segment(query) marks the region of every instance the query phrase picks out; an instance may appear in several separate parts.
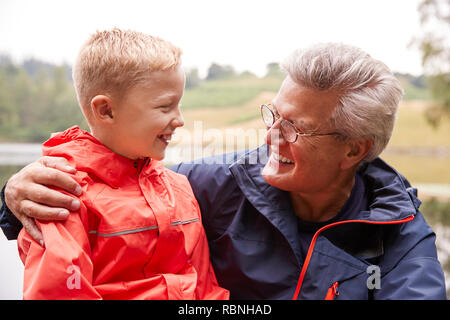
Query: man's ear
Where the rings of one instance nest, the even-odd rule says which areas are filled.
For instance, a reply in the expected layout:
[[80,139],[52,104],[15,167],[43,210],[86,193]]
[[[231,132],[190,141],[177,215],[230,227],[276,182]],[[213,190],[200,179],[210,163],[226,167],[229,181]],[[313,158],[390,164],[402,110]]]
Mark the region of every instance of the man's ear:
[[365,158],[372,148],[373,143],[371,139],[354,139],[356,140],[351,140],[347,142],[346,149],[346,153],[343,160],[342,160],[340,165],[341,169],[345,170],[350,168],[356,165]]
[[90,106],[93,116],[99,121],[108,124],[112,124],[114,121],[114,114],[113,109],[112,102],[111,98],[105,95],[95,95],[91,100]]

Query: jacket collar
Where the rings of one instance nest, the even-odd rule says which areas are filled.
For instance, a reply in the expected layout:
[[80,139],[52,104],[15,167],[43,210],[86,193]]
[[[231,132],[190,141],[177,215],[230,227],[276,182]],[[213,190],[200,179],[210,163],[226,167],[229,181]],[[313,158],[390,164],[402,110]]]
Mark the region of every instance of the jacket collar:
[[76,126],[56,134],[43,144],[43,155],[58,156],[66,158],[78,170],[93,174],[110,186],[114,188],[118,188],[127,176],[137,176],[141,173],[149,175],[156,174],[160,174],[164,168],[162,162],[158,161],[151,161],[147,158],[143,159],[135,160],[124,157],[110,150],[92,135]]
[[300,241],[297,226],[297,221],[288,193],[270,185],[264,180],[261,173],[268,158],[268,147],[264,145],[261,147],[248,151],[229,167],[238,185],[250,203],[282,233],[295,253],[298,260],[301,255]]
[[[373,161],[362,166],[359,172],[363,178],[368,193],[368,207],[366,211],[361,211],[358,220],[377,221],[392,221],[401,220],[415,214],[421,202],[416,198],[416,190],[396,171],[382,160],[378,158]],[[262,177],[261,172],[268,158],[268,145],[263,145],[258,148],[249,151],[229,167],[241,189],[253,205],[274,224],[279,227],[290,228],[297,225],[292,223],[295,216],[291,217],[286,215],[280,216],[279,212],[293,212],[291,204],[286,192],[280,190],[268,184]],[[286,223],[292,226],[280,226]]]
[[417,196],[417,189],[413,188],[405,178],[380,158],[377,158],[359,169],[365,181],[366,188],[370,191],[368,204],[369,204],[368,210],[361,212],[361,219],[372,221],[394,221],[401,220],[416,214],[417,210],[421,203]]

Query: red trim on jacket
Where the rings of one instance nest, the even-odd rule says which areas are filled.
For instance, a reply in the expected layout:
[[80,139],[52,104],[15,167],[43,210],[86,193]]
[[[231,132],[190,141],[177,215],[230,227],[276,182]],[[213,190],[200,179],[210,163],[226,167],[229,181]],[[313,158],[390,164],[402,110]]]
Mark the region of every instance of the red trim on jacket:
[[400,220],[388,221],[379,221],[357,220],[353,220],[341,221],[329,224],[319,229],[314,235],[311,241],[299,278],[294,295],[292,300],[297,300],[299,295],[303,280],[307,270],[314,249],[315,243],[319,234],[323,231],[332,227],[343,224],[348,223],[357,223],[380,224],[394,224],[405,223],[414,220],[414,215],[405,218]]

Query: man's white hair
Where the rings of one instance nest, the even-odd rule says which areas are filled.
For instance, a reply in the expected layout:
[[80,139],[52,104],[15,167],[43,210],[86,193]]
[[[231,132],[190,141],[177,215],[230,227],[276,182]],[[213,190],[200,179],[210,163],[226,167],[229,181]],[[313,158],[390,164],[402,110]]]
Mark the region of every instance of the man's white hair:
[[403,91],[399,82],[388,67],[383,63],[375,59],[357,47],[338,43],[325,43],[315,45],[309,48],[296,50],[289,56],[285,60],[281,65],[282,70],[286,71],[290,77],[300,85],[317,90],[334,90],[340,94],[339,103],[334,110],[330,120],[335,127],[335,130],[347,138],[370,138],[373,143],[372,149],[363,161],[370,161],[376,158],[384,149],[390,140],[395,122],[398,105],[403,95]]

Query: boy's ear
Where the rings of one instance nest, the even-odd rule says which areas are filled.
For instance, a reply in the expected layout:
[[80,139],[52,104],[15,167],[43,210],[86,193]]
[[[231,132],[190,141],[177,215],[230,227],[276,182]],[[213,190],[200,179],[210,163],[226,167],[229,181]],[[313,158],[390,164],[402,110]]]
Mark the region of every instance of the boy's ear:
[[113,109],[112,102],[111,98],[105,95],[95,95],[91,100],[90,107],[94,117],[99,121],[105,123],[112,124],[114,121],[114,114]]
[[344,158],[341,162],[340,168],[344,170],[348,169],[356,165],[367,156],[370,151],[372,147],[373,143],[371,139],[359,139],[357,140],[351,140],[347,143],[346,152]]

